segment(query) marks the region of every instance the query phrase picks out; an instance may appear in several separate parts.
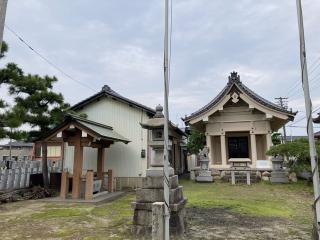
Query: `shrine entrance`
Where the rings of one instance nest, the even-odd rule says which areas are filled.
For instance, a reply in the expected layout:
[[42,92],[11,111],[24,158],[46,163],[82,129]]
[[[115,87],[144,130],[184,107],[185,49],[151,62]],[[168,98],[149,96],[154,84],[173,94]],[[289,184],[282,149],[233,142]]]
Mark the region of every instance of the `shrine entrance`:
[[229,158],[249,158],[249,146],[248,141],[249,143],[248,137],[228,137],[228,142]]

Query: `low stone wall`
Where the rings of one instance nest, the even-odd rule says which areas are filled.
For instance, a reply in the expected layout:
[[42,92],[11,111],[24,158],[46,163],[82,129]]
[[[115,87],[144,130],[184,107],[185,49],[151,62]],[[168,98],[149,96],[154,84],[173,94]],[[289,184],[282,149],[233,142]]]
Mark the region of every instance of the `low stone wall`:
[[114,190],[117,191],[121,191],[127,189],[134,189],[141,188],[142,186],[142,177],[114,177]]

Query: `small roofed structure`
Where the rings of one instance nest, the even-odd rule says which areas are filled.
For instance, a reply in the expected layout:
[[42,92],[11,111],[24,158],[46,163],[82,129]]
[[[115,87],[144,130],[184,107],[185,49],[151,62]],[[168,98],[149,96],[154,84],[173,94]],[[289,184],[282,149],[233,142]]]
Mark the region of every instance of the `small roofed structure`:
[[[109,148],[114,142],[122,142],[126,144],[130,142],[130,141],[114,131],[112,127],[80,117],[74,115],[68,114],[62,123],[49,132],[42,140],[48,142],[50,141],[68,143],[68,145],[74,147],[74,156],[72,172],[68,172],[68,169],[63,168],[61,179],[61,186],[60,197],[64,199],[67,198],[69,191],[69,179],[72,179],[72,199],[77,199],[84,198],[87,200],[93,200],[93,193],[105,188],[102,185],[104,181],[104,162],[105,148]],[[88,170],[87,173],[83,173],[83,147],[89,147],[98,149],[96,180],[94,178],[95,173],[91,170]],[[112,191],[112,187],[109,186],[109,191]],[[97,187],[101,189],[96,189]]]
[[[209,103],[195,112],[183,119],[186,125],[198,130],[206,135],[206,143],[209,150],[209,158],[211,168],[222,169],[229,169],[232,162],[237,161],[249,161],[252,168],[258,168],[262,162],[267,163],[271,166],[270,160],[266,155],[266,151],[272,146],[271,134],[279,129],[288,122],[293,120],[296,114],[261,97],[246,86],[240,81],[240,77],[237,72],[232,72],[228,79],[228,83],[220,93]],[[259,159],[259,164],[256,163]]]

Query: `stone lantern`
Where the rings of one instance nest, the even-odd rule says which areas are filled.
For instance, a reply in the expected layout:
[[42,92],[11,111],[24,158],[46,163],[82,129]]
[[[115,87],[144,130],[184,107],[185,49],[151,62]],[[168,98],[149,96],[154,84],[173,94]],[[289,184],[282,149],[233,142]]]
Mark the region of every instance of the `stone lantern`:
[[284,157],[279,155],[271,160],[272,162],[272,169],[273,169],[271,173],[270,181],[274,183],[287,183],[289,182],[286,171],[283,169]]
[[[158,105],[156,108],[156,113],[152,119],[150,119],[145,123],[141,123],[142,127],[149,130],[151,136],[148,144],[152,149],[150,164],[150,166],[146,171],[146,176],[142,181],[142,188],[136,190],[136,201],[131,204],[134,210],[133,225],[133,232],[136,234],[150,234],[152,230],[152,213],[153,204],[159,202],[164,202],[163,180],[164,138],[164,116],[162,112],[163,110],[162,106]],[[174,174],[174,169],[169,167],[170,208],[170,231],[173,233],[180,234],[185,231],[185,205],[187,201],[183,196],[182,186],[179,186],[178,181],[178,176]],[[169,123],[169,139],[173,129],[172,123]],[[171,144],[169,143],[169,148]]]
[[198,176],[196,177],[196,181],[199,182],[213,182],[213,178],[209,169],[209,161],[208,157],[209,149],[208,147],[204,147],[202,151],[200,151],[200,172]]

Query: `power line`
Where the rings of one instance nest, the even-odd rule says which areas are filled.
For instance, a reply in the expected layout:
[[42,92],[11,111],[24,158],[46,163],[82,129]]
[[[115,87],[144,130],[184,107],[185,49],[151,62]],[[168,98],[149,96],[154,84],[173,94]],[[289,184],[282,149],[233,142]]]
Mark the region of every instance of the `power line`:
[[[295,124],[302,121],[302,120],[306,119],[306,116],[303,117],[299,119],[300,120],[295,121],[290,125],[288,126],[290,126],[295,123]],[[320,105],[319,107],[312,111],[312,113],[314,113],[320,110]]]
[[19,41],[21,41],[27,48],[33,52],[43,60],[62,74],[66,77],[75,82],[95,92],[97,92],[97,90],[86,84],[76,79],[71,76],[58,66],[40,53],[40,52],[36,50],[25,40],[11,28],[9,26],[5,25],[5,28],[9,31],[16,37],[17,37]]

